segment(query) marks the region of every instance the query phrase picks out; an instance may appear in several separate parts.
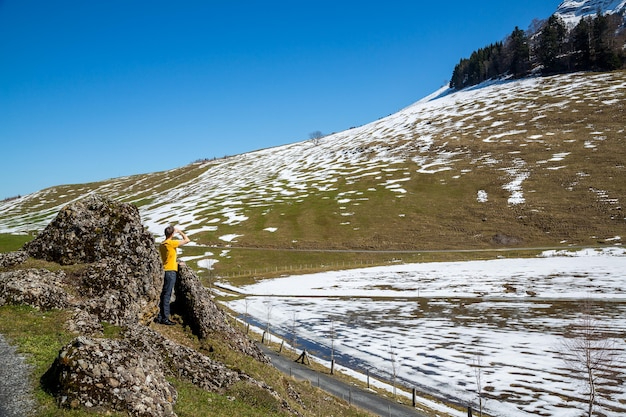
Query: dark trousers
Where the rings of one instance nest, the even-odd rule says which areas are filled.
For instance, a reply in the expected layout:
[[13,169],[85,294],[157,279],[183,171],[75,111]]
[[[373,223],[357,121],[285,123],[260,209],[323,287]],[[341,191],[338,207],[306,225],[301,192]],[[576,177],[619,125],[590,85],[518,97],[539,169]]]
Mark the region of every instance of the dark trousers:
[[158,319],[162,320],[166,320],[170,319],[170,304],[172,292],[174,288],[177,276],[177,271],[165,271],[164,277],[164,281],[162,291],[160,297],[160,310]]

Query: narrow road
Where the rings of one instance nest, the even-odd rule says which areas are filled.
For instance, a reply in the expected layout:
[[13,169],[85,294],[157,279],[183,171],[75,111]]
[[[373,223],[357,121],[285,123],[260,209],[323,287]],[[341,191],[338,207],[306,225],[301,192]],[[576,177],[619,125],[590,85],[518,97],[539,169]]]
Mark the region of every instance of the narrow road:
[[401,404],[367,390],[360,388],[339,380],[327,374],[316,371],[305,365],[298,363],[259,343],[258,345],[270,359],[273,366],[282,372],[295,378],[301,380],[309,380],[312,386],[318,386],[319,388],[360,408],[383,417],[427,417],[411,407]]

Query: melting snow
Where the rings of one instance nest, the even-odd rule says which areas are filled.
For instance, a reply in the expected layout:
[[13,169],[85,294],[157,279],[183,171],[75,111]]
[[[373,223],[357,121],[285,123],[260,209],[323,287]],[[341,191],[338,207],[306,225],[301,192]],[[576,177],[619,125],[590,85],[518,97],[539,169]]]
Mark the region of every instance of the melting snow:
[[228,234],[226,235],[220,236],[219,239],[223,241],[230,242],[234,241],[234,240],[243,235],[232,234]]
[[[273,332],[288,339],[296,318],[298,326],[298,339],[310,341],[318,346],[318,354],[326,359],[330,342],[331,320],[336,335],[334,345],[338,364],[371,372],[390,381],[390,343],[397,355],[398,376],[403,386],[454,398],[465,404],[476,403],[475,359],[480,357],[485,367],[482,374],[484,389],[488,392],[487,411],[493,415],[515,417],[538,415],[549,417],[577,417],[584,408],[585,394],[565,368],[558,354],[564,330],[575,323],[581,312],[580,299],[595,301],[595,317],[616,339],[623,358],[613,366],[626,373],[626,349],[623,340],[626,335],[626,308],[623,301],[626,282],[626,249],[614,248],[602,251],[587,249],[575,253],[564,251],[547,251],[537,258],[413,264],[330,272],[265,280],[239,289],[250,295],[246,299],[227,302],[228,306],[242,314],[246,312],[265,324],[270,307]],[[608,417],[624,416],[626,412],[626,388],[622,385],[614,388],[599,408]]]

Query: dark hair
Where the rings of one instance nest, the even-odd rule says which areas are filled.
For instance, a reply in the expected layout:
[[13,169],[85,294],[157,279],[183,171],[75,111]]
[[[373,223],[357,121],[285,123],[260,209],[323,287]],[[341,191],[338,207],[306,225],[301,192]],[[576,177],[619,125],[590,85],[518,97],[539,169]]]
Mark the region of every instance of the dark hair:
[[168,238],[173,235],[175,229],[174,227],[170,225],[165,228],[165,234],[166,238]]

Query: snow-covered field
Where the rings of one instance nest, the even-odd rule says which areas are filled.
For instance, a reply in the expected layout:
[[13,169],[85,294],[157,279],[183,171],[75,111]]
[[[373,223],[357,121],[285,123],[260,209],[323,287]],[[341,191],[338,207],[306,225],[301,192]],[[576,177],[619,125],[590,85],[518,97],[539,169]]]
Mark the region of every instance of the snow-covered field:
[[[626,250],[622,248],[573,252],[546,252],[538,258],[413,264],[330,272],[267,280],[238,289],[249,295],[245,298],[228,302],[228,306],[243,315],[248,314],[263,327],[269,320],[272,331],[290,341],[295,323],[297,341],[322,359],[327,359],[332,340],[338,365],[373,373],[390,380],[394,362],[399,385],[432,393],[467,404],[476,404],[477,375],[475,365],[479,362],[483,367],[480,374],[482,390],[489,396],[485,408],[495,416],[580,416],[585,407],[584,385],[567,371],[560,353],[565,329],[581,320],[583,303],[589,301],[593,307],[593,318],[611,334],[622,355],[613,367],[626,374]],[[599,409],[607,416],[626,416],[626,385],[613,386],[607,398],[599,398]]]

